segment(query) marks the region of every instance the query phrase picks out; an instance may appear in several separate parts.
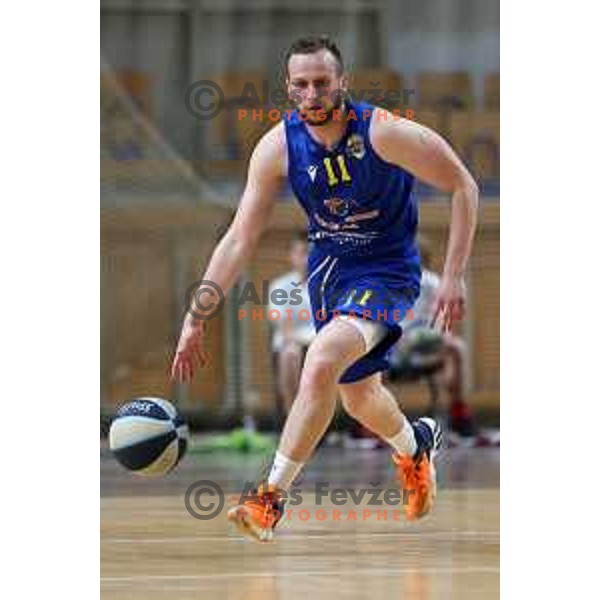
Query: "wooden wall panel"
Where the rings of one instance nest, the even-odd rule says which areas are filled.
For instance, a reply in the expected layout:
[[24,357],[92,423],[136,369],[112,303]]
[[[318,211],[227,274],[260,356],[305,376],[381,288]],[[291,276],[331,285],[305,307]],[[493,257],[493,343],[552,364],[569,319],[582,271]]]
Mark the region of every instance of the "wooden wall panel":
[[[109,409],[134,396],[145,395],[175,396],[176,392],[168,377],[168,369],[184,311],[186,287],[200,278],[211,251],[231,212],[227,210],[164,209],[103,211],[101,217],[101,403]],[[223,354],[223,316],[210,323],[207,349],[213,359],[210,365],[184,393],[184,406],[188,408],[217,406],[222,402],[225,371],[221,358]]]

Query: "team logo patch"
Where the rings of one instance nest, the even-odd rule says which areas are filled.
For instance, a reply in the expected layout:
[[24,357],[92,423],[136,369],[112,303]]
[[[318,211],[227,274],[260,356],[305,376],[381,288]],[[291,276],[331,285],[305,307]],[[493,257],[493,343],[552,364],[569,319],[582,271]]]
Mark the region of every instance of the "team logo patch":
[[347,141],[346,148],[348,155],[355,158],[361,160],[364,156],[366,151],[365,148],[364,138],[359,134],[352,134]]
[[337,197],[324,200],[324,204],[331,214],[337,216],[344,217],[348,215],[351,207],[350,202],[352,201]]

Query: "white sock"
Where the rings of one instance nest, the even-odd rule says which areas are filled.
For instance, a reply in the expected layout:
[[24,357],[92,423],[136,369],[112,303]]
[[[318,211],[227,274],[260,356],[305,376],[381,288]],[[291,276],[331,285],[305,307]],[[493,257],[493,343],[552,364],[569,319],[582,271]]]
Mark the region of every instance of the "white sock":
[[414,456],[417,450],[417,445],[412,426],[404,416],[404,424],[400,432],[391,437],[386,439],[386,440],[392,447],[397,452],[402,455]]
[[276,487],[282,490],[287,491],[304,464],[292,461],[277,451],[274,458],[270,473],[268,477],[268,484]]

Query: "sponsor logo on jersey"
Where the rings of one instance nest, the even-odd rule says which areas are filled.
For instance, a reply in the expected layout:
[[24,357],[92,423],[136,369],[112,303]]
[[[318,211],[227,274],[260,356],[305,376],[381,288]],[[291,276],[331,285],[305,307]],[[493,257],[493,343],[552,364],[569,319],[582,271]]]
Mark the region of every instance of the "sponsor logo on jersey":
[[354,201],[336,197],[324,200],[324,204],[328,210],[332,215],[344,217],[350,213],[351,205]]

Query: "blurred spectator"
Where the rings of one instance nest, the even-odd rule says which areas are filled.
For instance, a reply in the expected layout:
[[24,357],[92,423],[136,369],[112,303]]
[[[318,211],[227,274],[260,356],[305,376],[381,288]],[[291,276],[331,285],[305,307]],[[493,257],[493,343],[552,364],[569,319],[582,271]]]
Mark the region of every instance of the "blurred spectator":
[[391,360],[392,365],[391,374],[393,378],[412,380],[424,375],[437,377],[448,397],[449,409],[449,428],[461,437],[473,437],[476,432],[472,412],[464,397],[464,357],[465,351],[464,342],[457,336],[451,333],[442,334],[431,329],[430,324],[433,316],[432,307],[436,291],[440,284],[440,277],[430,269],[431,261],[431,252],[427,242],[421,238],[420,245],[422,268],[421,293],[414,307],[414,318],[403,322],[403,336],[394,349]]
[[138,160],[143,158],[143,154],[137,129],[135,124],[131,118],[126,117],[113,120],[112,126],[112,145],[113,143],[112,155],[115,160]]
[[143,158],[142,141],[142,136],[132,114],[119,103],[118,98],[110,94],[109,90],[104,90],[102,95],[101,110],[102,145],[110,150],[110,158],[116,160],[135,160]]
[[[312,319],[308,290],[306,284],[308,246],[305,234],[299,232],[294,235],[291,245],[289,257],[292,270],[272,281],[270,285],[270,296],[269,313],[275,309],[281,316],[279,320],[271,320],[272,330],[271,346],[275,361],[277,391],[279,403],[283,403],[282,409],[287,415],[296,395],[302,366],[306,350],[316,334]],[[273,302],[273,290],[284,290],[287,300]],[[297,298],[301,298],[301,303],[296,302]]]

